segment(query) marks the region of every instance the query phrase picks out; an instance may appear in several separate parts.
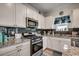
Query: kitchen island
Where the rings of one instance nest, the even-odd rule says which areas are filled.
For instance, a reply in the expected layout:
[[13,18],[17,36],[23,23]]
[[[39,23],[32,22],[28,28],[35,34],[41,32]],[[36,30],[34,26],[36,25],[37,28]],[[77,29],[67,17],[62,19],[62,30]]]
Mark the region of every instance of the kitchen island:
[[[60,37],[48,36],[43,36],[43,51],[47,48],[52,49],[52,53],[54,49],[55,51],[60,52],[62,53],[62,56],[72,56],[70,55],[75,56],[79,56],[79,48],[77,47],[73,47],[71,46],[71,42],[72,38],[76,39],[77,38],[79,37]],[[52,56],[54,56],[53,53]]]

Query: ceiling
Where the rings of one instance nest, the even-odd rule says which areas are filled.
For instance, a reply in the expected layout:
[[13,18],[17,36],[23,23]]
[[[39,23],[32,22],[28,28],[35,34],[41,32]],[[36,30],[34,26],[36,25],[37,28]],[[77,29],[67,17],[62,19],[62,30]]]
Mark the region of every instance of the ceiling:
[[70,3],[29,3],[30,5],[37,9],[41,12],[45,13],[49,13],[50,11],[54,9],[62,6],[72,4]]

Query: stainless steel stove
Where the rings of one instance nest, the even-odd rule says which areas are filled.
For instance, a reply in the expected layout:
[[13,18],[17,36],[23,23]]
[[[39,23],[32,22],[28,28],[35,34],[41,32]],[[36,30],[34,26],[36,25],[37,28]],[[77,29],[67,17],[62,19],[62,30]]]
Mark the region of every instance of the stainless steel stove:
[[30,50],[31,48],[30,52],[31,50],[31,55],[33,55],[41,49],[43,48],[43,41],[41,36],[32,35],[28,35],[23,37],[30,39],[31,43],[30,46],[31,44]]

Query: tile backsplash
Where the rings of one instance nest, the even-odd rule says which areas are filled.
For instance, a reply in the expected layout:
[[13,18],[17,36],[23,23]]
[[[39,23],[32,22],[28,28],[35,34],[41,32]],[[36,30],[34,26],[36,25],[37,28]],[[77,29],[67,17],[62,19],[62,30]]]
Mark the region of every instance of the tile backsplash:
[[12,32],[16,33],[20,33],[31,32],[36,32],[36,28],[24,28],[12,27],[0,27],[0,32],[4,32],[7,36],[10,36]]

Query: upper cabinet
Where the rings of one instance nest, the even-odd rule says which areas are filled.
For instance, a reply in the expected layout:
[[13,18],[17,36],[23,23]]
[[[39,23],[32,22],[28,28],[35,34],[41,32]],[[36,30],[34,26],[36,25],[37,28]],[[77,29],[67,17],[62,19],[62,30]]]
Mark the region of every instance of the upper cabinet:
[[0,3],[0,26],[14,26],[15,22],[15,19],[14,21],[15,17],[15,4],[2,3]]
[[44,16],[38,13],[38,12],[27,7],[27,17],[31,18],[35,20],[38,20],[38,29],[45,29],[45,21],[43,20],[45,20]]
[[45,23],[46,29],[54,29],[54,21],[52,16],[47,16],[49,17],[45,17]]
[[45,19],[43,15],[38,14],[38,29],[45,29]]
[[27,7],[27,17],[32,18],[35,20],[37,20],[38,14],[39,13],[34,10],[32,10],[32,9]]
[[41,17],[39,13],[38,16],[38,29],[41,29],[42,24],[41,23]]
[[33,14],[33,10],[27,7],[27,17],[32,18]]
[[0,26],[4,26],[17,27],[21,27],[25,28],[26,26],[25,22],[26,16],[26,7],[22,4],[18,4],[8,3],[4,4],[6,3],[2,4],[4,3],[0,4]]
[[0,26],[4,26],[17,27],[26,27],[25,21],[26,17],[26,7],[22,4],[12,4],[8,3],[4,4],[6,3],[2,4],[4,3],[0,4]]
[[71,23],[72,21],[71,26],[73,28],[79,28],[79,9],[74,9],[72,13],[73,13],[72,16],[72,17],[71,21],[72,19]]
[[20,3],[18,4],[17,2],[16,4],[12,3],[3,3],[1,4],[0,5],[0,26],[4,26],[15,27],[19,27],[26,28],[26,17],[28,17],[38,21],[38,28],[43,29],[45,29],[45,21],[43,20],[45,20],[44,16],[40,14],[35,10],[24,5]]
[[26,27],[26,22],[25,24],[26,20],[25,22],[26,18],[26,6],[25,6],[22,4],[16,4],[16,26],[19,27]]
[[41,29],[42,24],[41,26],[41,21],[40,14],[38,14],[38,29]]
[[38,12],[34,11],[33,12],[33,16],[32,14],[33,19],[38,20]]
[[40,18],[41,22],[41,28],[44,29],[45,29],[45,19],[43,15],[41,15],[41,20]]

